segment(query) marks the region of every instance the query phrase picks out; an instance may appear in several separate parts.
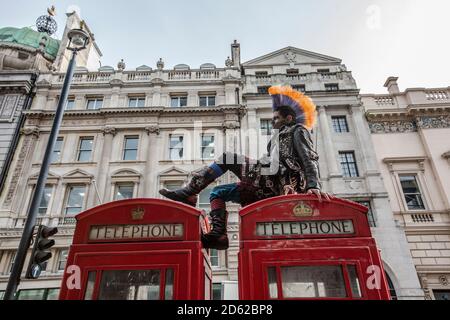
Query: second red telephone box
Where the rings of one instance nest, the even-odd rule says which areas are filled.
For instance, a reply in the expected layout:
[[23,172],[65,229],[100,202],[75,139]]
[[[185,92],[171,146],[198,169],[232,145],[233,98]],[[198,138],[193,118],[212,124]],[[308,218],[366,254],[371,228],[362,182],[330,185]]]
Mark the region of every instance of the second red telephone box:
[[279,299],[348,300],[366,299],[377,300],[389,300],[388,289],[379,252],[372,237],[366,214],[368,209],[356,203],[335,198],[332,202],[319,202],[315,196],[301,195],[293,195],[268,199],[249,206],[241,210],[240,215],[239,290],[240,299],[261,300]]

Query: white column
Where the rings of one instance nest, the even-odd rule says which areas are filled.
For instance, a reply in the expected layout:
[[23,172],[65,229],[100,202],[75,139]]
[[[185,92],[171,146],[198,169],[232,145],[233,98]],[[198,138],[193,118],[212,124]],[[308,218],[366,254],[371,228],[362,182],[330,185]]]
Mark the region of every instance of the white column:
[[342,175],[338,167],[337,154],[334,148],[330,130],[325,106],[318,106],[319,116],[319,123],[323,141],[324,149],[328,167],[329,177],[334,177]]
[[378,173],[377,165],[375,155],[374,149],[370,134],[370,130],[368,126],[363,117],[365,117],[361,111],[362,105],[350,105],[350,111],[354,126],[357,139],[361,149],[362,155],[363,160],[367,171],[366,174],[373,174]]

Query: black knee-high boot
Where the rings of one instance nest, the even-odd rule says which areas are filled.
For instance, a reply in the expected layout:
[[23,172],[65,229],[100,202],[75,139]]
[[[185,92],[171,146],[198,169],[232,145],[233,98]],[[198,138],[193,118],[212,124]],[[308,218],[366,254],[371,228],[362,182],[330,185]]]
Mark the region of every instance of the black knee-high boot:
[[212,230],[206,234],[202,234],[202,243],[204,248],[207,249],[228,250],[229,246],[229,240],[227,234],[227,224],[228,214],[226,209],[218,209],[214,210],[210,213],[211,219]]
[[177,190],[171,191],[165,188],[158,191],[160,194],[169,199],[180,202],[190,205],[194,207],[197,205],[198,194],[203,190],[211,183],[216,180],[213,169],[206,167],[200,170],[202,171],[192,173],[193,176],[190,182],[183,188]]

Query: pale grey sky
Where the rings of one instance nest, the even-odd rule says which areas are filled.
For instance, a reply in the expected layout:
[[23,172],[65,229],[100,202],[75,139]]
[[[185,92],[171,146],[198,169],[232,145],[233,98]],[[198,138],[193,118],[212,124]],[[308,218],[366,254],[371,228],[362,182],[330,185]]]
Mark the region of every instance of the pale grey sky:
[[236,38],[241,44],[243,62],[287,46],[292,46],[340,58],[353,73],[363,93],[374,93],[385,92],[383,85],[388,76],[399,76],[400,88],[417,87],[450,87],[449,37],[450,23],[450,1],[446,0],[255,0],[130,0],[126,1],[108,0],[14,0],[1,0],[0,26],[33,26],[37,17],[45,13],[48,6],[54,4],[59,14],[56,18],[60,28],[56,36],[60,37],[64,27],[65,13],[69,7],[79,8],[80,13],[95,34],[97,42],[103,53],[102,64],[116,66],[119,59],[124,58],[128,70],[144,64],[154,67],[160,56],[164,59],[168,68],[183,62],[194,68],[207,61],[222,67],[226,58],[230,53],[230,43]]

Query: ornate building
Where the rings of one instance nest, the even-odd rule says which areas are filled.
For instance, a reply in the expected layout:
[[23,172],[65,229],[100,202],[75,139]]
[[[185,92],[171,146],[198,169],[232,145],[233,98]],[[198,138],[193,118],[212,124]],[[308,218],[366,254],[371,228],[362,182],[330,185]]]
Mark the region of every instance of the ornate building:
[[389,89],[386,95],[363,95],[362,99],[367,114],[378,163],[383,176],[386,189],[389,194],[391,207],[396,221],[405,231],[415,266],[427,298],[432,299],[450,299],[450,293],[450,141],[450,88],[413,88],[400,92],[396,77],[387,79],[385,86]]
[[[319,107],[319,122],[313,136],[320,156],[320,171],[325,190],[341,197],[361,202],[370,208],[369,219],[382,254],[393,292],[399,299],[421,299],[423,295],[404,232],[395,222],[378,166],[356,83],[351,73],[339,59],[290,47],[241,63],[239,42],[231,43],[231,55],[220,68],[208,62],[194,69],[183,63],[167,69],[162,58],[158,61],[155,68],[143,65],[135,70],[127,70],[123,59],[116,68],[104,66],[95,71],[90,68],[78,68],[74,77],[44,196],[41,203],[39,223],[58,227],[57,243],[44,275],[38,281],[22,281],[19,298],[54,298],[60,285],[74,226],[74,215],[93,206],[120,199],[135,197],[159,197],[157,190],[164,186],[176,189],[187,180],[191,171],[208,164],[224,151],[243,153],[255,158],[263,154],[271,131],[271,100],[267,92],[270,85],[287,84],[310,95]],[[26,121],[6,182],[7,187],[0,196],[0,291],[4,290],[43,156],[64,76],[63,58],[58,69],[41,73],[36,83],[36,94],[30,109],[25,111]],[[239,247],[238,206],[231,206],[229,225],[231,248],[225,252],[211,251],[211,261],[214,267],[214,293],[217,298],[237,299],[237,254]],[[208,210],[208,195],[212,187],[200,194],[199,207]],[[234,182],[237,178],[230,174],[218,179],[217,184]],[[96,60],[85,57],[80,63]],[[60,46],[68,42],[64,37]]]

